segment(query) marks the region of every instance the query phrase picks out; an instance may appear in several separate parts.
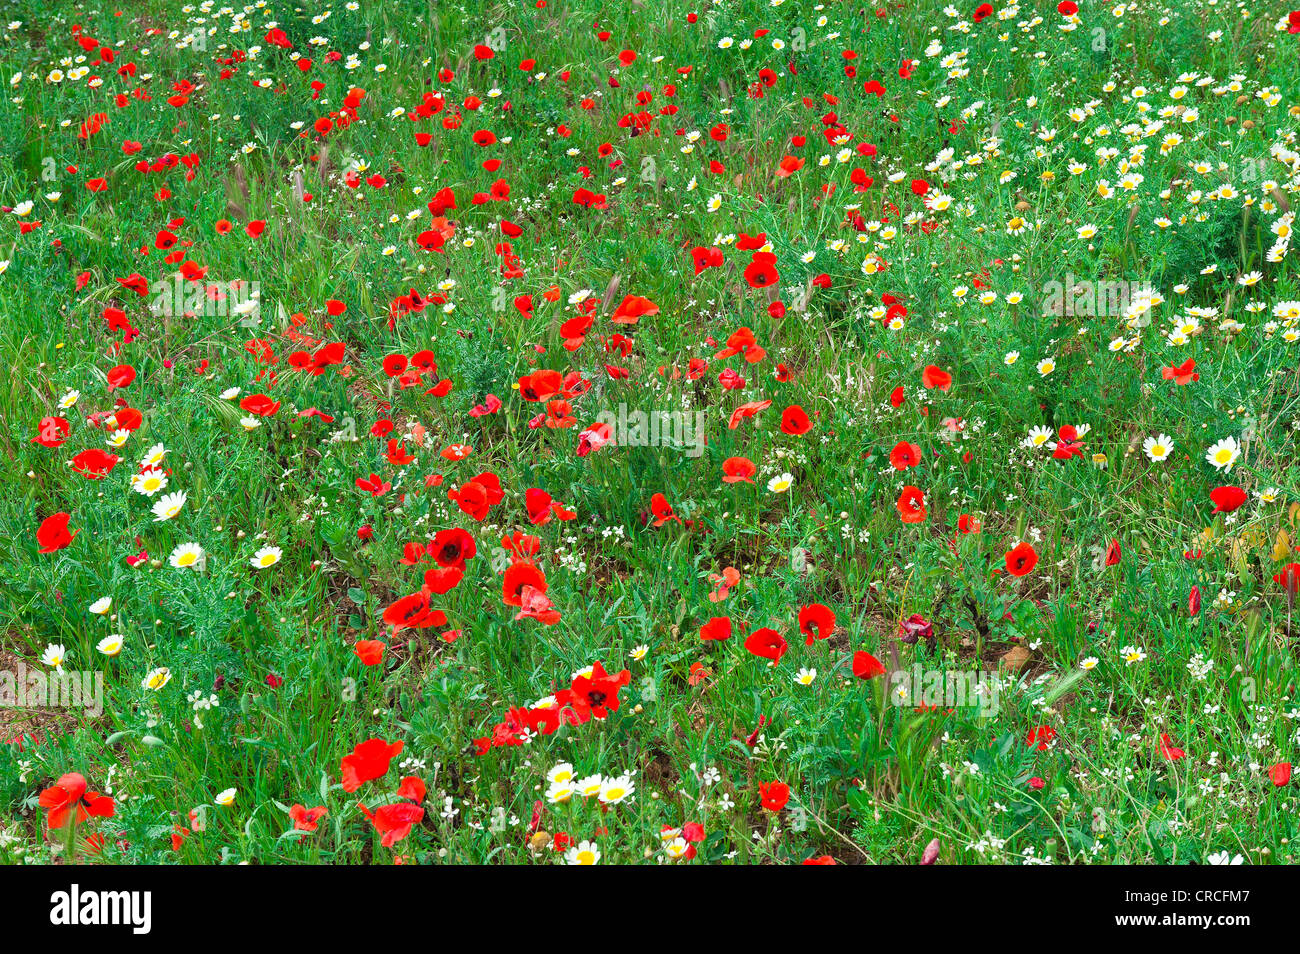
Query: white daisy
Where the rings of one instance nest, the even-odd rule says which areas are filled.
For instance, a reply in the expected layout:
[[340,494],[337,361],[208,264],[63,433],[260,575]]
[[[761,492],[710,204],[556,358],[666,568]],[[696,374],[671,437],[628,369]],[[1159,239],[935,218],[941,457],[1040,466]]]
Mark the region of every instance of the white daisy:
[[170,565],[181,569],[190,568],[199,569],[204,561],[205,555],[201,546],[193,542],[179,545],[173,550],[169,558]]

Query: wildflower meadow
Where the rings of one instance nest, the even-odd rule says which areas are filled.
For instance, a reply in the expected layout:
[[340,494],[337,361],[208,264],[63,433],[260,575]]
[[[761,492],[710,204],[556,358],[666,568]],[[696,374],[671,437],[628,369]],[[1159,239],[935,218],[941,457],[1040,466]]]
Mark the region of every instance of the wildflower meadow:
[[1290,250],[1300,186],[1300,11],[1267,2],[798,0],[257,0],[5,0],[0,7],[0,464],[0,864],[99,867],[135,865],[1275,865],[1295,862],[1300,754],[1300,268]]

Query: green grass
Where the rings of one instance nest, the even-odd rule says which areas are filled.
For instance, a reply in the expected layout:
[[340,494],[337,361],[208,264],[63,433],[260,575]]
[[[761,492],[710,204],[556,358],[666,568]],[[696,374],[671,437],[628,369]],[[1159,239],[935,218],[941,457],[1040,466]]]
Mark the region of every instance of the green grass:
[[[1086,2],[1072,24],[1051,3],[1021,3],[974,22],[975,6],[802,4],[392,3],[266,5],[245,15],[152,0],[121,12],[25,0],[7,5],[0,110],[0,301],[0,449],[7,479],[0,509],[0,670],[39,669],[48,645],[64,647],[64,669],[103,674],[103,714],[28,705],[0,710],[0,859],[41,864],[69,854],[69,832],[49,832],[37,796],[70,771],[115,799],[115,815],[78,826],[105,841],[77,860],[116,863],[558,863],[569,841],[596,844],[603,864],[671,861],[662,829],[686,829],[695,862],[917,863],[935,838],[941,863],[1187,863],[1240,854],[1250,863],[1290,862],[1296,803],[1272,766],[1297,760],[1294,593],[1284,586],[1300,532],[1300,278],[1285,239],[1300,182],[1298,37],[1261,11],[1206,2],[1127,10]],[[478,546],[457,587],[431,599],[446,625],[392,630],[384,611],[424,583],[402,548],[459,526]],[[626,677],[616,712],[527,737],[501,726],[510,711],[565,690],[594,662]],[[204,283],[255,282],[257,314],[160,315],[118,279],[172,282],[183,260],[205,269]],[[580,433],[618,407],[703,415],[707,446],[606,446],[579,456]],[[502,603],[503,537],[532,533],[558,622],[548,625]],[[1044,311],[1049,282],[1118,282],[1152,306],[1108,315]],[[568,426],[545,426],[518,381],[540,369],[579,374]],[[130,480],[153,445],[164,444],[168,487],[189,497],[175,518],[157,522]],[[142,414],[105,480],[87,480],[68,461],[105,443],[118,399]],[[565,762],[576,778],[631,776],[631,798],[547,800],[549,771]],[[894,673],[920,671],[983,681],[982,698],[897,699]],[[340,761],[368,738],[404,743],[385,775],[345,792]],[[446,495],[482,472],[498,476],[504,496],[480,522]],[[420,803],[412,831],[387,847],[361,807]],[[737,237],[765,234],[780,281],[752,289]],[[443,253],[418,247],[442,188],[456,200]],[[71,545],[40,555],[35,530],[52,513],[70,514]],[[745,649],[745,634],[769,626],[789,643],[775,667]],[[834,611],[835,632],[806,646],[797,616],[812,603]],[[383,362],[426,349],[437,367],[404,387]],[[533,525],[525,494],[535,487],[575,515]],[[335,341],[344,357],[313,376],[291,356]],[[739,327],[751,328],[764,357],[715,357]],[[356,87],[366,91],[346,129],[314,130]],[[1039,558],[1026,576],[1009,575],[1004,556],[1024,540]],[[281,403],[249,430],[239,401],[258,393]],[[1206,461],[1207,448],[1232,436],[1242,452],[1228,471]],[[32,442],[47,415],[70,422],[61,447]],[[628,294],[658,305],[632,325],[612,321]],[[904,523],[897,502],[907,485],[922,491],[925,517]],[[316,831],[294,831],[292,804],[327,808]],[[206,553],[199,570],[170,566],[174,548],[193,541]],[[1062,427],[1085,428],[1076,457],[1052,458]],[[902,441],[921,448],[917,467],[895,472],[889,454]],[[753,461],[754,483],[721,481],[729,457]],[[798,404],[812,420],[807,434],[783,433],[782,412]],[[590,312],[585,342],[567,351],[561,325]],[[725,263],[695,275],[690,249],[718,247]],[[1245,504],[1216,515],[1211,491],[1240,486]],[[393,300],[416,290],[430,304],[389,321]],[[759,784],[788,784],[788,805],[764,808]],[[700,639],[712,616],[734,620],[730,641]],[[857,652],[872,653],[887,673],[855,678]],[[1161,373],[1192,359],[1199,378],[1182,386]],[[919,616],[933,636],[902,642],[901,623]],[[355,644],[384,642],[380,664],[362,665]],[[444,97],[440,112],[411,121],[426,92]],[[311,66],[265,39],[275,24]],[[1168,459],[1151,460],[1143,441],[1172,437]],[[733,411],[756,400],[772,404],[730,429]],[[607,196],[604,209],[574,204],[578,188]],[[723,600],[711,600],[727,567],[741,577]],[[249,566],[261,546],[281,548],[275,566]],[[404,777],[419,778],[426,797],[398,798]],[[392,488],[376,497],[356,485],[373,473]],[[925,386],[930,365],[952,375],[948,389]],[[132,366],[132,383],[110,391],[109,371]],[[172,677],[157,691],[141,683],[158,666]],[[125,637],[114,657],[95,648],[110,633]],[[1043,447],[1023,446],[1034,427],[1052,429]],[[658,493],[678,518],[655,525]],[[832,144],[823,131],[838,122],[853,138]],[[138,333],[108,326],[110,306]],[[390,460],[392,438],[416,460]]]

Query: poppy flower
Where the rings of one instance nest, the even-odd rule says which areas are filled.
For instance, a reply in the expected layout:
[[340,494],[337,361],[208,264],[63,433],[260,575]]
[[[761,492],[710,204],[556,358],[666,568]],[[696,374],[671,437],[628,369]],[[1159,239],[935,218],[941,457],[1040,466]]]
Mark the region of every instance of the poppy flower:
[[803,606],[799,613],[798,620],[800,631],[805,637],[807,645],[811,646],[814,641],[828,638],[834,631],[836,624],[836,617],[833,611],[823,604],[817,603]]
[[111,797],[95,792],[87,792],[87,780],[80,773],[69,773],[61,776],[53,786],[41,792],[37,803],[46,810],[47,827],[52,831],[62,829],[75,816],[75,824],[79,824],[91,817],[114,817],[115,803]]
[[1215,488],[1210,494],[1210,499],[1216,505],[1211,515],[1219,513],[1231,513],[1238,509],[1247,502],[1248,496],[1242,488],[1235,486],[1228,485]]
[[424,808],[407,800],[395,803],[381,805],[372,812],[361,802],[358,807],[381,835],[381,844],[385,847],[391,847],[407,837],[414,826],[424,819]]
[[493,473],[483,473],[458,487],[447,491],[448,499],[456,502],[462,511],[477,521],[482,521],[488,516],[491,507],[500,502],[504,496],[499,480]]
[[584,722],[590,718],[605,719],[610,712],[616,712],[620,706],[619,690],[630,682],[631,676],[630,671],[625,669],[616,674],[608,674],[600,662],[595,662],[589,674],[580,675],[573,680],[570,688],[564,696],[566,704],[573,706],[577,717]]
[[41,421],[38,427],[38,434],[30,442],[49,448],[57,448],[65,442],[70,433],[70,424],[65,418],[51,416],[45,416]]
[[1026,739],[1026,747],[1036,747],[1038,751],[1047,751],[1057,734],[1053,728],[1047,725],[1039,725],[1029,730]]
[[746,640],[744,644],[745,649],[757,657],[769,660],[774,664],[778,662],[787,650],[788,645],[785,639],[774,629],[765,627],[752,632]]
[[657,493],[652,496],[651,503],[651,508],[655,518],[654,527],[662,527],[665,523],[676,520],[680,523],[680,518],[676,516],[671,505],[663,493]]
[[855,652],[852,661],[852,672],[856,678],[868,680],[886,673],[883,665],[875,656],[868,652],[859,650]]
[[743,275],[750,287],[756,289],[766,288],[777,283],[780,279],[780,275],[776,267],[776,257],[773,253],[761,252],[755,252],[752,257],[751,262],[745,269]]
[[1184,386],[1199,380],[1201,375],[1195,371],[1196,363],[1194,359],[1190,358],[1181,365],[1175,366],[1167,366],[1162,369],[1162,379],[1167,380],[1174,380],[1177,386]]
[[401,598],[388,606],[382,616],[383,622],[392,627],[394,634],[404,628],[420,629],[445,625],[447,619],[445,613],[430,606],[429,593],[421,591]]
[[536,565],[526,562],[515,562],[504,572],[503,579],[502,600],[507,605],[521,608],[524,587],[530,587],[540,593],[546,593],[548,584],[545,575]]
[[122,459],[118,456],[96,448],[92,448],[81,452],[73,457],[71,462],[74,469],[88,479],[105,479]]
[[737,407],[731,416],[728,427],[732,430],[738,428],[741,421],[755,416],[759,412],[771,406],[771,400],[763,400],[765,401],[747,402]]
[[424,579],[424,589],[431,594],[443,595],[452,590],[459,585],[464,575],[464,569],[460,566],[452,566],[448,567],[436,567],[425,572]]
[[384,495],[391,487],[391,483],[385,481],[377,474],[371,473],[368,478],[357,478],[354,482],[357,488],[376,497]]
[[1300,563],[1292,562],[1285,565],[1279,573],[1273,576],[1273,580],[1287,592],[1290,596],[1294,597],[1300,589]]
[[380,738],[372,738],[357,745],[351,754],[341,759],[342,788],[349,793],[356,791],[365,782],[383,777],[388,772],[390,760],[401,753],[404,747],[404,741],[387,742]]
[[476,544],[472,534],[461,528],[449,528],[437,532],[427,548],[427,552],[439,566],[464,568],[465,562],[476,555]]
[[951,389],[952,379],[950,374],[934,365],[929,365],[922,371],[922,383],[925,388],[930,389],[936,388],[946,393]]
[[783,433],[796,436],[805,435],[812,427],[812,423],[807,414],[800,405],[791,405],[784,410],[782,414],[781,429]]
[[1268,773],[1270,780],[1275,787],[1284,787],[1288,785],[1292,774],[1292,764],[1288,762],[1279,762],[1270,767]]
[[70,516],[65,511],[48,516],[37,529],[36,535],[39,548],[38,552],[42,554],[51,553],[66,548],[80,531],[68,532],[67,526]]
[[272,399],[266,394],[254,394],[243,398],[240,403],[241,409],[254,416],[267,417],[274,415],[280,409],[281,403]]
[[787,784],[780,782],[762,782],[758,783],[761,807],[767,811],[778,812],[782,810],[788,802],[790,797],[790,790]]
[[745,482],[753,484],[753,477],[757,470],[755,465],[745,457],[730,457],[723,461],[723,473],[722,482],[727,483]]
[[363,665],[370,666],[381,664],[387,644],[377,640],[360,640],[354,646],[354,652]]
[[1032,546],[1027,542],[1022,541],[1005,554],[1005,565],[1007,572],[1014,576],[1022,577],[1033,571],[1038,561],[1038,555]]
[[612,323],[633,325],[637,323],[641,317],[659,314],[659,306],[646,297],[627,294],[617,307],[611,317]]
[[320,806],[308,809],[304,805],[296,803],[290,807],[289,816],[293,823],[294,830],[309,832],[317,831],[319,820],[327,815],[326,807]]
[[890,453],[890,463],[895,470],[902,471],[920,464],[921,460],[921,452],[918,445],[901,440]]
[[896,504],[902,523],[911,524],[925,522],[928,515],[924,502],[924,496],[920,489],[911,485],[907,485],[902,490]]
[[1173,745],[1170,735],[1166,733],[1161,735],[1159,746],[1160,755],[1168,761],[1176,761],[1182,759],[1185,754],[1184,750]]
[[107,374],[107,383],[109,391],[129,386],[134,380],[136,376],[136,370],[131,365],[119,365],[110,370]]
[[701,639],[705,641],[724,641],[731,638],[733,629],[732,620],[728,617],[713,617],[702,626],[700,632]]

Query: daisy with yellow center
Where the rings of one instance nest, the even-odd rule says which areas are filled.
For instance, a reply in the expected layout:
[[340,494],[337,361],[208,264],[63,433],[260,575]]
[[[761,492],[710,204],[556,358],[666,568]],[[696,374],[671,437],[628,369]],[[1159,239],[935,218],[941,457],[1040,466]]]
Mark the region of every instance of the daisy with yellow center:
[[567,850],[565,857],[567,863],[571,865],[597,865],[602,855],[597,846],[592,842],[585,840]]
[[132,476],[131,481],[132,488],[137,492],[146,496],[152,496],[167,487],[168,479],[165,473],[160,470],[151,468]]
[[281,548],[274,546],[265,546],[256,551],[250,562],[252,566],[256,569],[268,568],[276,564],[281,560],[282,554]]
[[192,568],[196,569],[200,567],[204,558],[204,551],[198,543],[191,542],[179,545],[173,550],[169,558],[170,565],[179,569]]
[[157,667],[149,672],[142,681],[142,688],[157,691],[161,690],[171,679],[171,671],[166,667]]
[[106,656],[114,657],[120,654],[124,644],[124,637],[120,634],[112,634],[99,641],[96,646],[97,651]]

